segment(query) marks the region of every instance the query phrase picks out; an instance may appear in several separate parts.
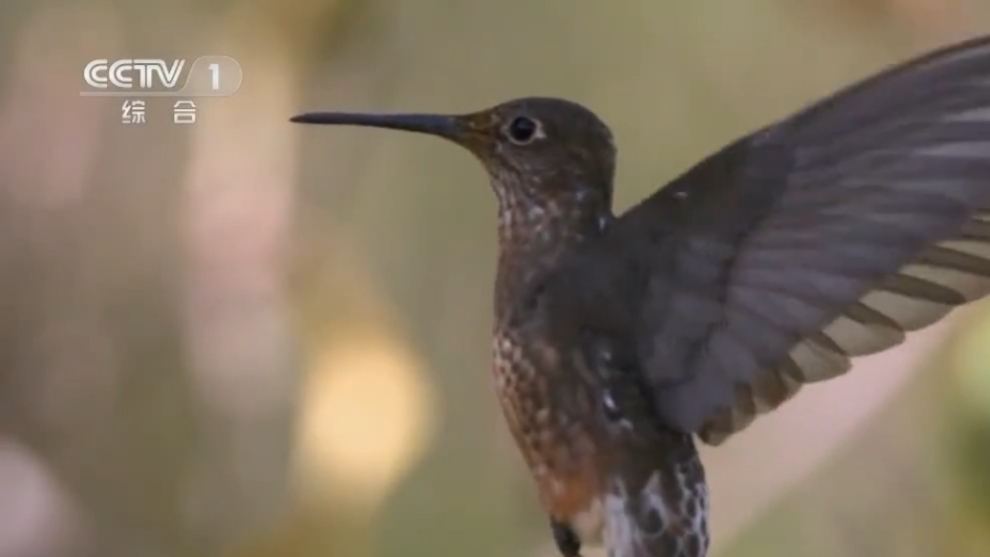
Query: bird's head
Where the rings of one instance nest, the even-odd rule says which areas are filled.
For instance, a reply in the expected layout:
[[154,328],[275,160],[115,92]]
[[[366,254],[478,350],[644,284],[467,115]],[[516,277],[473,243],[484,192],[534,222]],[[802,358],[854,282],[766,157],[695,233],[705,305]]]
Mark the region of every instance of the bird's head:
[[424,133],[444,138],[465,148],[476,156],[486,168],[504,211],[517,212],[531,208],[537,213],[557,205],[570,206],[572,202],[608,210],[611,205],[615,150],[610,130],[593,112],[578,104],[560,99],[532,97],[513,100],[482,111],[460,115],[420,114],[370,114],[327,112],[306,113],[291,118],[295,123],[368,126]]

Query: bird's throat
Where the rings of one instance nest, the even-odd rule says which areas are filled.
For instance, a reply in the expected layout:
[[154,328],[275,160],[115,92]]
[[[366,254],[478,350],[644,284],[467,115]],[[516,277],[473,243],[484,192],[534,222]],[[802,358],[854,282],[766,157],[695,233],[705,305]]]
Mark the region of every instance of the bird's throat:
[[608,207],[575,203],[571,200],[543,200],[520,202],[513,200],[501,199],[499,210],[499,226],[498,230],[499,248],[498,272],[496,282],[496,312],[512,307],[519,298],[527,295],[571,254],[579,250],[602,233],[612,217]]

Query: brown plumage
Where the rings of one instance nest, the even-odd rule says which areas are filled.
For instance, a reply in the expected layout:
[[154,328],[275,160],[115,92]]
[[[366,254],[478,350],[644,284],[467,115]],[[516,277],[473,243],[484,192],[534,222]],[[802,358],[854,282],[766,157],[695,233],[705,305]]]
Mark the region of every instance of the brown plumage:
[[957,306],[990,293],[990,39],[978,39],[947,48],[889,70],[723,148],[618,218],[611,212],[615,151],[610,130],[588,109],[561,99],[526,98],[465,116],[310,113],[292,118],[298,122],[386,127],[438,135],[466,147],[484,164],[499,202],[499,254],[493,344],[495,386],[509,427],[533,475],[561,554],[576,557],[582,544],[603,539],[611,557],[704,557],[708,546],[708,494],[693,438],[716,445],[794,395],[803,385],[845,373],[852,357],[879,352],[903,341],[906,333],[929,325]]

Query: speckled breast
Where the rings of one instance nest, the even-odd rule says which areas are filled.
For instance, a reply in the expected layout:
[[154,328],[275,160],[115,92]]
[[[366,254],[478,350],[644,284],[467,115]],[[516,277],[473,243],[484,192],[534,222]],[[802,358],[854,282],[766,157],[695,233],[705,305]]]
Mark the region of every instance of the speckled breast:
[[594,407],[590,402],[591,395],[573,375],[555,349],[541,345],[534,338],[523,344],[507,331],[499,331],[493,338],[493,372],[496,390],[508,425],[538,485],[542,505],[553,518],[569,522],[576,516],[582,516],[599,504],[601,477],[596,456],[594,437],[589,426]]

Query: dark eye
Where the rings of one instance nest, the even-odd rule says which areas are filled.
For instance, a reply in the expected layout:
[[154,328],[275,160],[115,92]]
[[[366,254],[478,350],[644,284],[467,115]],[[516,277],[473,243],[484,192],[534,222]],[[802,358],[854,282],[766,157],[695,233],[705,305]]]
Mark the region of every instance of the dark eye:
[[538,123],[531,119],[526,117],[521,116],[513,119],[508,126],[508,134],[511,140],[517,143],[522,144],[530,142],[535,136],[539,128]]

